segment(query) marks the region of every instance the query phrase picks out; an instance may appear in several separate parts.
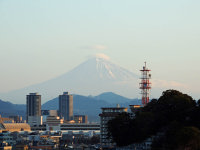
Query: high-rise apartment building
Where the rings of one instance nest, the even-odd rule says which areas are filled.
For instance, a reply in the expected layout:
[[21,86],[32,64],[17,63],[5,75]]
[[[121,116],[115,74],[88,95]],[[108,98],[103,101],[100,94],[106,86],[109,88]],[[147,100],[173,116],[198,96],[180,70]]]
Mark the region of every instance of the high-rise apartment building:
[[31,125],[38,125],[42,124],[41,108],[41,95],[40,95],[37,93],[30,93],[30,94],[26,96],[26,108],[27,106],[26,110],[27,122]]
[[64,118],[64,120],[71,121],[69,120],[73,120],[73,95],[69,95],[69,93],[67,92],[63,92],[63,95],[59,95],[59,114],[60,118]]

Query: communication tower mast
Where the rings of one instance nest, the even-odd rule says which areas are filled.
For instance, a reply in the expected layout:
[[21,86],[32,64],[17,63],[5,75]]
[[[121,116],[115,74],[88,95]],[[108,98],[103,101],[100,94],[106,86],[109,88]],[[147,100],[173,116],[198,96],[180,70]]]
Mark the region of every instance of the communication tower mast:
[[151,69],[150,71],[146,66],[146,61],[145,63],[145,67],[144,65],[142,70],[140,70],[141,72],[141,76],[142,74],[141,79],[140,86],[142,97],[142,105],[144,106],[149,102],[149,98],[151,86],[151,84],[149,80],[151,79],[151,75],[150,73]]

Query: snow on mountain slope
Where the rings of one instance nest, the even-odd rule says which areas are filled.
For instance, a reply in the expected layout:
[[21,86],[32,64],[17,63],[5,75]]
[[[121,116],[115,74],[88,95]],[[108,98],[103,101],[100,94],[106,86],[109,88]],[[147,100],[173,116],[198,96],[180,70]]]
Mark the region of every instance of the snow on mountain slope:
[[81,64],[72,70],[58,77],[51,80],[46,81],[42,83],[30,86],[29,87],[13,91],[1,95],[1,97],[13,102],[18,103],[25,103],[25,96],[32,92],[39,92],[42,96],[42,103],[50,99],[54,98],[65,91],[69,91],[70,93],[74,93],[85,95],[96,95],[105,92],[109,91],[117,93],[121,95],[136,98],[139,92],[138,87],[138,79],[139,77],[135,74],[113,63],[109,60],[107,56],[103,55],[97,55],[97,56],[86,61]]
[[[67,73],[69,75],[71,75],[79,78],[79,77],[83,78],[82,77],[88,78],[86,77],[93,77],[89,79],[91,79],[95,78],[95,79],[99,78],[98,79],[111,81],[115,80],[116,81],[123,81],[135,78],[139,78],[135,74],[113,63],[109,60],[102,57],[96,56],[98,57],[92,58],[88,60],[71,71]],[[66,76],[66,74],[65,75],[62,76]],[[81,74],[82,76],[79,75]]]

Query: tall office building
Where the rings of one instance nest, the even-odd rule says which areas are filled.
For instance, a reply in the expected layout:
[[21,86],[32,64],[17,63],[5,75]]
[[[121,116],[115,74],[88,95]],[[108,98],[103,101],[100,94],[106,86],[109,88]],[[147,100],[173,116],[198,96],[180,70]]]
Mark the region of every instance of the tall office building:
[[71,94],[70,96],[68,92],[63,92],[63,95],[59,95],[59,112],[60,118],[65,118],[63,119],[68,121],[73,120],[73,97]]
[[37,93],[30,93],[30,94],[26,96],[26,105],[27,109],[26,107],[27,112],[26,110],[27,122],[31,125],[38,125],[42,124],[41,108],[41,95],[40,95]]

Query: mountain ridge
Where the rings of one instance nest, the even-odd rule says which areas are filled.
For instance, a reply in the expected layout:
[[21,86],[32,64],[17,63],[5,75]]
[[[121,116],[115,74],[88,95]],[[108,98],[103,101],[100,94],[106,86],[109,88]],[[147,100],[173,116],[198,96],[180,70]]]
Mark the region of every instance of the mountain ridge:
[[111,92],[105,92],[101,94],[94,97],[95,99],[100,100],[104,100],[109,103],[111,104],[114,103],[121,103],[130,102],[132,99],[127,98],[118,94]]
[[[79,114],[88,115],[89,120],[92,121],[99,121],[99,117],[98,116],[101,111],[101,108],[104,107],[115,107],[117,103],[118,104],[123,107],[129,107],[130,104],[140,104],[141,102],[141,100],[137,99],[129,99],[121,96],[117,94],[110,92],[106,92],[108,93],[103,93],[99,95],[93,97],[89,96],[78,95],[74,95],[74,115]],[[1,113],[3,117],[7,117],[10,115],[19,115],[24,117],[22,118],[25,118],[26,106],[25,104],[20,105],[18,104],[12,104],[11,102],[0,100],[0,115]],[[46,109],[49,110],[57,110],[58,108],[58,97],[57,97],[48,101],[42,105],[42,110]],[[113,101],[109,101],[114,97],[118,99],[122,98],[120,103]],[[98,96],[102,96],[100,100]]]
[[[117,104],[120,104],[120,106],[125,107],[129,107],[129,105],[140,104],[141,104],[141,100],[137,99],[132,99],[126,98],[117,94],[110,92],[106,92],[94,97],[88,96],[77,95],[73,95],[74,114],[74,115],[79,114],[79,115],[83,114],[84,115],[88,115],[89,120],[92,121],[99,121],[99,117],[98,116],[101,112],[101,108],[104,107],[116,107]],[[42,109],[58,109],[58,97],[54,98],[55,99],[50,100],[42,105]],[[115,102],[112,98],[117,98],[118,100],[118,101]],[[102,96],[100,100],[98,96]],[[120,100],[118,99],[122,99]]]

